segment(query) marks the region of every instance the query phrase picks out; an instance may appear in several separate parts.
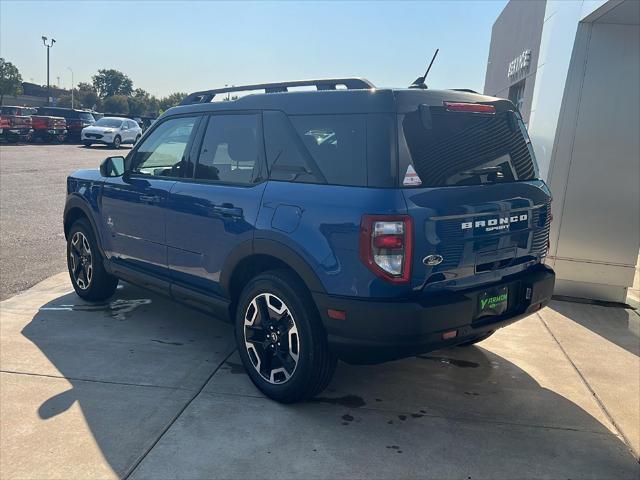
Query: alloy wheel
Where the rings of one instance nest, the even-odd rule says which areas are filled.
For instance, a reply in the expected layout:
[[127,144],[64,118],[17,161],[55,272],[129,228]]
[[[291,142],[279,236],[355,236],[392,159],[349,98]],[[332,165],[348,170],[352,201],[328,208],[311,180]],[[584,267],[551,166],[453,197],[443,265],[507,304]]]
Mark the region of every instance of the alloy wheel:
[[72,236],[69,255],[70,267],[75,282],[80,289],[85,290],[89,288],[93,275],[92,256],[89,241],[82,232],[78,231]]
[[291,378],[297,368],[300,351],[300,342],[296,323],[287,305],[278,297],[269,293],[263,293],[254,297],[247,308],[244,317],[244,334],[245,346],[252,365],[262,378],[272,384],[283,384]]

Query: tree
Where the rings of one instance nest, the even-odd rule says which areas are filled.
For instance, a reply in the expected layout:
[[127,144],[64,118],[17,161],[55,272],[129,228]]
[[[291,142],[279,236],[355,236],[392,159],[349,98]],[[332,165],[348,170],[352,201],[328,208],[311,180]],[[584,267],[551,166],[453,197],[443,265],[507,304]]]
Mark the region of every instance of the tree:
[[103,109],[105,113],[128,114],[129,110],[128,97],[123,95],[116,95],[107,97],[103,101]]
[[133,88],[133,82],[128,76],[121,72],[114,69],[99,69],[97,75],[92,76],[93,85],[101,98],[112,97],[110,96],[121,95],[128,96],[132,94]]
[[179,104],[187,95],[186,93],[177,92],[163,98],[159,102],[159,106],[162,111],[164,111],[170,108]]
[[[56,106],[59,107],[70,108],[71,106],[71,96],[66,94],[64,95],[59,97],[56,102]],[[74,99],[74,103],[76,103],[75,98]],[[78,105],[73,105],[76,106]]]
[[76,104],[85,108],[97,109],[100,105],[100,98],[96,89],[90,84],[85,82],[81,82],[77,84],[77,86],[74,95]]
[[129,113],[132,115],[146,115],[157,116],[159,105],[158,99],[144,90],[139,88],[138,88],[133,91],[133,95],[128,99],[129,105]]
[[17,68],[10,62],[5,61],[4,58],[0,58],[0,105],[2,102],[4,95],[11,95],[15,96],[21,93],[22,89],[22,78]]

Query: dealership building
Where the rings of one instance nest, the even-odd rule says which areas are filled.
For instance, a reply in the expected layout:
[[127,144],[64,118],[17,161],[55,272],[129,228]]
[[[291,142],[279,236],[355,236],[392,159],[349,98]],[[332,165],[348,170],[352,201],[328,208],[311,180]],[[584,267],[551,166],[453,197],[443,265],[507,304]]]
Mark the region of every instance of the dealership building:
[[555,268],[557,275],[556,294],[626,303],[638,268],[640,237],[640,0],[554,0],[526,1],[510,0],[493,26],[484,90],[486,94],[511,99],[518,107],[529,130],[542,177],[552,189],[554,219],[552,225],[548,263]]

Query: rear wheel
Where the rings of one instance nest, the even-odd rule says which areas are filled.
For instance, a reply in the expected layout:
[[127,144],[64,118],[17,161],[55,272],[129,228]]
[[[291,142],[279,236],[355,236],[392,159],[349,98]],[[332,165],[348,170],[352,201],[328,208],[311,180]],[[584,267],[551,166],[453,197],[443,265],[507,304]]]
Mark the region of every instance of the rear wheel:
[[265,395],[279,402],[288,403],[309,399],[322,391],[330,382],[336,367],[337,359],[329,350],[325,333],[312,298],[295,275],[286,270],[275,270],[258,275],[249,282],[242,292],[236,313],[235,328],[236,340],[241,359],[251,380]]
[[86,219],[79,219],[72,226],[68,234],[67,247],[67,257],[68,269],[74,290],[81,298],[92,301],[102,301],[112,296],[117,287],[118,279],[106,272],[91,226]]
[[137,135],[133,143],[133,145],[137,144],[141,137],[141,135]]

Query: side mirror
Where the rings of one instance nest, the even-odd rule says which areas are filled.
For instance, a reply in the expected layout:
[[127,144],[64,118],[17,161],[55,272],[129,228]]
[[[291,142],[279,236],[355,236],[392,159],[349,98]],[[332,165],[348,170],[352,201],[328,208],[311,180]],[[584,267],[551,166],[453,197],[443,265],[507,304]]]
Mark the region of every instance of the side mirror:
[[114,156],[112,157],[107,157],[100,165],[100,172],[101,176],[106,177],[118,177],[122,176],[125,172],[125,158],[121,156]]

